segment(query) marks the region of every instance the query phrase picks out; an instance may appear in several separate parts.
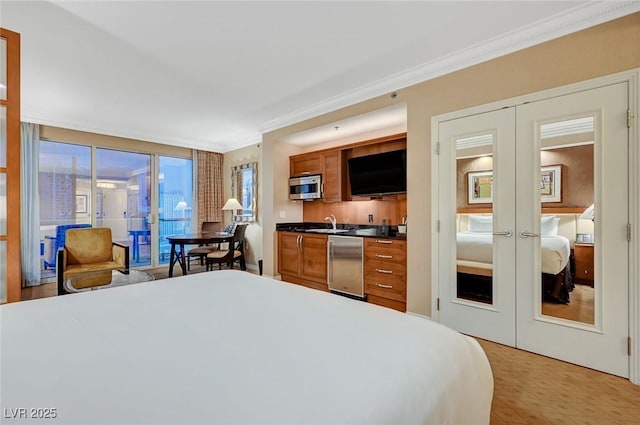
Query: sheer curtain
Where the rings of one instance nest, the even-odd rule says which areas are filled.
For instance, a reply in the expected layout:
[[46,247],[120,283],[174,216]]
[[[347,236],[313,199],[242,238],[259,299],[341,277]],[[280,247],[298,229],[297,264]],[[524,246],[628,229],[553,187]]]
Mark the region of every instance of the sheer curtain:
[[224,203],[223,180],[223,154],[197,150],[196,154],[197,158],[197,191],[198,213],[198,230],[204,221],[215,221],[222,222],[224,219],[223,213],[221,209]]
[[23,123],[21,125],[21,207],[20,211],[21,219],[21,265],[23,285],[30,286],[35,286],[40,284],[40,216],[38,180],[39,174],[39,124]]

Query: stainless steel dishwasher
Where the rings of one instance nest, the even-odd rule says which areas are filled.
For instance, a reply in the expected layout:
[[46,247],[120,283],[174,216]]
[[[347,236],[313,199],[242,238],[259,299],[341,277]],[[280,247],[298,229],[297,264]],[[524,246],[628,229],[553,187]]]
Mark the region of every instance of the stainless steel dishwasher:
[[363,241],[361,237],[341,236],[329,236],[327,245],[328,271],[328,282],[329,290],[345,294],[362,299],[364,298],[363,275]]

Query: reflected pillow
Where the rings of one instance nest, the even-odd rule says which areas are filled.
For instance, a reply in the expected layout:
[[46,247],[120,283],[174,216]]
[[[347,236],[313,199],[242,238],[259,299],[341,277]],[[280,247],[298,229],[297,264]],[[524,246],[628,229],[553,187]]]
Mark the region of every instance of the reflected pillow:
[[545,216],[541,218],[541,235],[546,236],[557,236],[558,232],[558,224],[560,219],[554,216]]
[[492,221],[493,217],[492,215],[485,216],[471,215],[469,217],[469,227],[468,231],[476,233],[493,233],[493,225]]

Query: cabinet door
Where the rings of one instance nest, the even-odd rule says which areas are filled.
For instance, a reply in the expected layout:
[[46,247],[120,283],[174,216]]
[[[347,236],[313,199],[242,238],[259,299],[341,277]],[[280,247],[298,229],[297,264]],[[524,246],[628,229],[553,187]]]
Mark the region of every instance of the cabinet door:
[[322,172],[321,156],[318,154],[310,154],[306,155],[291,157],[290,162],[290,176],[298,176],[308,174],[321,174]]
[[327,237],[323,235],[317,235],[303,234],[302,240],[301,277],[311,281],[327,284]]
[[287,232],[278,232],[278,270],[281,275],[292,275],[297,276],[299,273],[299,238],[302,234]]
[[326,202],[338,202],[343,200],[344,187],[343,176],[347,174],[342,171],[345,169],[345,163],[342,151],[324,153],[323,185],[323,200]]

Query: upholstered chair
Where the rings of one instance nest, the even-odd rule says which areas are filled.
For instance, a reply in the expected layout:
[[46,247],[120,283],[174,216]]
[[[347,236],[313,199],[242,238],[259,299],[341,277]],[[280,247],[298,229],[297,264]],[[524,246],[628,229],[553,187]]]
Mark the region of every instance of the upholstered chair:
[[[66,279],[84,273],[100,271],[129,270],[129,246],[112,241],[111,228],[88,228],[86,229],[71,229],[66,232],[65,246],[58,250],[56,271],[57,275],[58,293],[62,294],[66,293],[63,284]],[[91,282],[87,282],[87,286],[82,287],[93,286]]]
[[227,249],[220,249],[207,254],[206,259],[206,270],[212,270],[214,264],[218,264],[220,270],[223,264],[227,264],[228,268],[232,268],[235,261],[239,262],[241,270],[246,270],[246,266],[244,252],[244,236],[248,223],[239,223],[235,225],[234,236],[232,241]]
[[[196,257],[200,259],[200,266],[204,265],[204,258],[211,252],[220,248],[219,244],[208,244],[204,245],[201,245],[195,248],[190,249],[187,253],[187,265],[188,271],[190,268],[190,261],[192,257]],[[202,222],[201,233],[209,233],[218,232],[222,230],[223,222]]]

